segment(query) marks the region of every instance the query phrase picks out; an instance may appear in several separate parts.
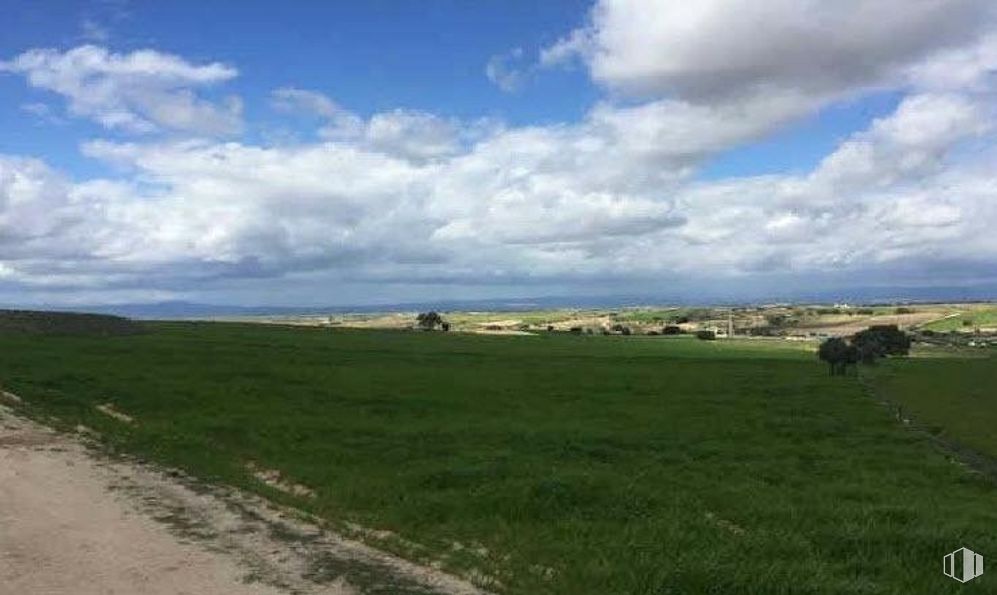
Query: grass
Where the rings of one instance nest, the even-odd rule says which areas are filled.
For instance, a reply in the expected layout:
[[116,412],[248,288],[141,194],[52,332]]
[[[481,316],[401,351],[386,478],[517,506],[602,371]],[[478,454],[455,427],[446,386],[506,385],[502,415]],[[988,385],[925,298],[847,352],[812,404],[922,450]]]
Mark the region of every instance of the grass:
[[958,330],[972,330],[978,327],[997,327],[997,308],[993,307],[982,307],[969,310],[960,311],[957,315],[943,318],[928,323],[919,327],[925,330],[930,330],[938,332],[942,332]]
[[877,393],[891,402],[902,406],[906,414],[924,424],[939,435],[997,459],[997,392],[997,367],[992,357],[936,357],[927,360],[909,359],[890,360],[879,366],[865,371],[865,375],[871,379]]
[[[594,337],[547,334],[526,338],[407,332],[334,330],[210,323],[160,323],[141,335],[104,338],[0,334],[0,380],[25,399],[28,412],[95,427],[116,447],[184,469],[197,476],[249,487],[329,519],[395,533],[392,547],[413,557],[441,559],[453,571],[477,570],[496,579],[495,591],[526,594],[805,593],[955,593],[964,587],[939,573],[941,555],[965,545],[985,554],[997,551],[997,492],[989,481],[954,463],[925,436],[902,427],[852,378],[831,378],[813,356],[812,345],[774,341],[703,342],[688,338]],[[245,467],[250,460],[316,490],[314,499],[283,496],[253,479]],[[105,402],[138,420],[132,427],[94,409]],[[902,378],[934,362],[912,361],[889,371]],[[971,586],[983,593],[996,579],[988,574]],[[983,360],[973,373],[992,374],[993,360]]]

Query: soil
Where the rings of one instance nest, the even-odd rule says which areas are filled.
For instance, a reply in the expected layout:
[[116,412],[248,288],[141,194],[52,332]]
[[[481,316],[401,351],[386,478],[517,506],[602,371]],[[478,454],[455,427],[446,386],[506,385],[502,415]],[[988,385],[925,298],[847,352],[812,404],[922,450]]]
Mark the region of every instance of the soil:
[[468,582],[430,567],[419,566],[353,541],[306,520],[301,514],[231,488],[204,485],[180,473],[109,455],[86,443],[93,431],[72,435],[59,433],[14,414],[13,410],[0,405],[0,595],[197,594],[255,595],[289,593],[342,595],[363,594],[477,594],[483,592]]

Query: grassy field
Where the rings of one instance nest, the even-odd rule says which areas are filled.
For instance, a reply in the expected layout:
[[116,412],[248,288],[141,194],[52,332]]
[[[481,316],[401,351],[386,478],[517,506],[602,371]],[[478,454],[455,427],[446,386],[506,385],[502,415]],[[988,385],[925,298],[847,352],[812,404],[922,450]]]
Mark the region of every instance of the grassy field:
[[971,330],[982,327],[989,328],[997,328],[997,308],[991,307],[982,307],[962,311],[953,316],[946,317],[923,325],[923,329],[941,332],[957,330]]
[[878,394],[903,408],[905,415],[925,425],[934,433],[997,459],[997,365],[991,357],[939,357],[926,360],[910,359],[889,360],[882,365],[862,371],[871,380]]
[[[965,587],[941,575],[941,556],[965,544],[986,555],[997,550],[997,491],[988,480],[955,463],[923,434],[904,428],[852,378],[830,377],[806,344],[777,341],[704,342],[686,338],[571,336],[499,337],[434,333],[338,330],[210,323],[159,323],[144,334],[111,338],[0,334],[0,381],[24,398],[27,412],[95,428],[117,447],[213,479],[254,489],[332,520],[387,531],[381,545],[420,559],[437,559],[451,570],[493,578],[492,589],[506,593],[575,595],[697,593],[920,593],[994,592],[997,579],[992,573]],[[945,363],[924,359],[884,367],[872,384],[884,389],[931,378]],[[315,491],[315,497],[285,495],[255,480],[246,463],[275,470]],[[993,359],[966,363],[977,381],[995,378]],[[108,402],[137,421],[132,426],[95,409]],[[981,426],[962,430],[982,437],[987,431]],[[960,380],[963,373],[954,367],[944,373]]]

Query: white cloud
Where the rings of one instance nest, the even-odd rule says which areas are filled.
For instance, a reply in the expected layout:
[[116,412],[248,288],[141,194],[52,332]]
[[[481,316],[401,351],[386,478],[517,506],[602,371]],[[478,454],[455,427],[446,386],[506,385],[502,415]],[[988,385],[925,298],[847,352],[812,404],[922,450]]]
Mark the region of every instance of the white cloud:
[[106,49],[91,45],[85,45],[63,52],[52,49],[30,50],[0,64],[0,70],[24,75],[31,86],[60,94],[67,100],[69,113],[90,119],[107,128],[136,133],[147,133],[167,130],[206,135],[232,134],[241,130],[241,101],[233,96],[218,104],[198,97],[194,89],[230,80],[238,74],[235,69],[217,62],[204,65],[194,65],[176,56],[152,50],[140,50],[125,54],[110,53]]
[[90,42],[105,43],[110,39],[110,32],[108,28],[94,20],[86,18],[80,23],[81,37],[85,40]]
[[486,65],[485,73],[487,77],[491,81],[503,91],[512,93],[519,90],[526,80],[527,74],[524,64],[524,53],[522,48],[516,48],[507,53],[495,55],[491,57]]
[[[752,2],[654,3],[603,0],[594,11],[591,23],[540,54],[545,66],[580,57],[598,81],[619,92],[651,95],[626,102],[612,94],[574,123],[507,127],[486,120],[467,122],[422,111],[398,109],[360,116],[318,92],[284,87],[270,97],[277,111],[312,115],[316,133],[310,141],[275,146],[213,140],[93,141],[83,144],[84,154],[117,167],[117,179],[70,180],[37,160],[0,156],[0,290],[12,286],[116,291],[208,287],[234,279],[322,274],[333,282],[518,283],[658,279],[743,279],[780,273],[804,279],[840,274],[925,281],[977,278],[997,257],[997,178],[993,174],[993,61],[988,5],[966,0]],[[196,96],[193,89],[231,79],[236,71],[220,64],[197,66],[165,53],[113,55],[92,48],[78,55],[28,52],[4,66],[70,98],[70,111],[103,121],[133,118],[156,129],[194,130],[183,123],[207,118],[222,108]],[[809,172],[702,181],[694,175],[708,159],[755,140],[836,100],[871,86],[904,94],[895,111],[844,140]],[[205,109],[203,116],[171,119],[171,111],[194,113]],[[84,74],[70,75],[66,60]],[[108,92],[84,96],[82,89]]]
[[987,0],[840,0],[832,3],[807,0],[704,0],[694,3],[678,0],[599,0],[591,12],[591,22],[542,52],[541,61],[552,65],[576,53],[587,61],[594,79],[612,88],[640,95],[677,95],[690,100],[729,100],[771,91],[796,91],[821,96],[893,80],[899,69],[918,62],[941,49],[962,46],[978,37],[992,21],[993,5]]
[[822,183],[834,186],[838,192],[851,191],[856,187],[879,187],[894,184],[901,181],[912,182],[941,168],[946,154],[955,144],[972,137],[982,135],[990,127],[991,119],[981,106],[964,96],[958,95],[921,94],[907,97],[890,117],[874,121],[869,130],[845,142],[833,153],[825,158],[812,177]]
[[[114,163],[130,174],[123,182],[99,179],[73,184],[36,160],[0,159],[0,237],[7,239],[2,257],[7,285],[125,288],[145,285],[153,277],[160,288],[317,271],[354,281],[465,283],[613,278],[722,278],[775,272],[812,275],[942,259],[970,263],[997,257],[997,242],[987,239],[986,226],[997,220],[997,189],[990,173],[945,159],[963,143],[987,132],[985,114],[972,99],[949,94],[910,97],[891,115],[851,138],[810,174],[692,182],[686,170],[704,156],[765,127],[718,108],[709,109],[671,101],[631,108],[596,107],[585,121],[575,125],[493,130],[478,141],[416,156],[372,145],[366,129],[395,129],[395,111],[371,116],[357,138],[272,147],[205,141],[142,143],[90,142],[83,147],[87,155]],[[873,157],[856,164],[843,158],[857,145]],[[432,130],[437,123],[404,117],[406,124]]]

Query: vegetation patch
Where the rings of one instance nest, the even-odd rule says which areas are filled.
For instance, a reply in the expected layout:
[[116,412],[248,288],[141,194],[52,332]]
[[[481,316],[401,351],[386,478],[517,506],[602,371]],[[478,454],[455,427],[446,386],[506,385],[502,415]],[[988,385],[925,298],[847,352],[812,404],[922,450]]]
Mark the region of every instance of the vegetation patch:
[[0,334],[15,333],[22,333],[40,335],[86,335],[109,336],[130,335],[143,332],[143,325],[125,318],[106,315],[59,312],[50,312],[15,310],[0,310]]
[[[184,469],[193,476],[248,487],[341,526],[348,523],[383,531],[385,547],[417,559],[437,559],[458,575],[487,577],[499,593],[573,595],[685,593],[835,593],[938,594],[960,586],[938,572],[940,556],[964,543],[978,551],[997,551],[997,491],[989,480],[958,464],[926,433],[911,430],[863,391],[866,378],[949,435],[976,436],[978,449],[994,448],[989,387],[994,386],[994,359],[888,359],[856,376],[829,376],[810,343],[760,339],[701,341],[690,335],[654,337],[543,332],[531,339],[458,333],[360,330],[209,323],[155,323],[146,334],[107,337],[0,335],[0,380],[24,399],[24,411],[94,428],[118,449]],[[273,489],[246,472],[245,460],[311,487],[314,498],[298,498]],[[110,400],[143,423],[124,425],[94,409]],[[347,570],[316,559],[313,573],[333,579]],[[950,409],[931,400],[948,399],[950,383],[964,387]],[[421,544],[420,552],[407,551],[401,541]]]

